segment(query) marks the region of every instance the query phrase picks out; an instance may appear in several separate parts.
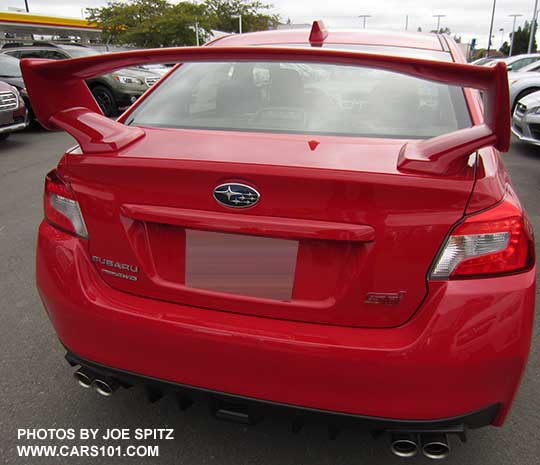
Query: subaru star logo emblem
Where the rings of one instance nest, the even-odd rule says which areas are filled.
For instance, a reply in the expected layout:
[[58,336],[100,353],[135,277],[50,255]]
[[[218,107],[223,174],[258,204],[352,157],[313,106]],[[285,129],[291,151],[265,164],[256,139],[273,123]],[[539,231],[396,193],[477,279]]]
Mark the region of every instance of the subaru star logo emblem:
[[218,186],[214,189],[213,194],[214,197],[217,202],[228,207],[237,208],[245,208],[253,206],[260,200],[260,194],[255,189],[247,185],[236,183],[226,183]]

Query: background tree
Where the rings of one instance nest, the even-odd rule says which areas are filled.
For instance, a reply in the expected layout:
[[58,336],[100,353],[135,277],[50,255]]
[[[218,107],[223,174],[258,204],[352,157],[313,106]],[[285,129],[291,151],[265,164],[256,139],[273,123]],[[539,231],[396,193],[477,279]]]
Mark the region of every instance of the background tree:
[[276,27],[279,22],[279,16],[271,14],[268,11],[273,7],[259,1],[243,0],[206,0],[203,5],[205,6],[213,29],[228,32],[238,32],[239,23],[238,19],[232,16],[242,15],[242,26],[243,32],[249,32],[272,29]]
[[[531,26],[526,20],[522,28],[521,26],[515,31],[515,35],[512,52],[513,55],[519,55],[517,54],[527,53],[529,38]],[[533,42],[532,52],[536,52],[537,46],[536,39],[534,39]],[[534,37],[536,34],[536,30],[537,28],[535,23],[535,32]],[[509,38],[512,40],[512,37]]]
[[144,48],[149,47],[196,45],[195,23],[199,22],[199,31],[202,42],[209,36],[210,28],[210,22],[204,6],[188,2],[183,2],[173,5],[166,0],[130,0],[126,2],[112,1],[105,7],[88,9],[88,20],[95,22],[102,28],[104,40],[108,43],[113,43],[121,45],[131,45]]
[[198,23],[199,27],[199,39],[201,44],[205,42],[210,36],[211,24],[206,11],[204,5],[196,4],[188,2],[180,2],[168,10],[167,14],[163,15],[156,20],[156,26],[160,32],[160,36],[164,46],[196,45],[196,33],[195,24]]
[[507,55],[508,57],[510,50],[510,46],[508,42],[506,41],[505,41],[500,48],[499,51],[505,55]]

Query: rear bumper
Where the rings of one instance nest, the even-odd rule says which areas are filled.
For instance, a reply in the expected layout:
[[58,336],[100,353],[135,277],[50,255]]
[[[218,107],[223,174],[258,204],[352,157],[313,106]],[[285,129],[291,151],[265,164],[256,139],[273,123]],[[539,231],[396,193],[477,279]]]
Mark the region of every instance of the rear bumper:
[[28,125],[28,121],[23,122],[5,126],[0,126],[0,134],[14,132],[25,129]]
[[[185,409],[195,402],[201,401],[210,405],[210,413],[217,417],[249,424],[256,423],[267,416],[280,416],[292,420],[293,426],[298,428],[305,423],[318,423],[327,425],[331,428],[354,427],[373,432],[401,430],[408,431],[445,431],[459,434],[465,433],[468,428],[479,428],[491,424],[497,417],[500,405],[493,405],[477,411],[456,417],[431,420],[408,420],[372,417],[309,408],[235,395],[157,379],[101,365],[84,359],[68,351],[65,358],[73,366],[80,366],[102,379],[115,380],[122,386],[128,388],[135,386],[142,387],[146,392],[149,400],[153,402],[166,395],[176,395],[181,409]],[[223,410],[242,412],[235,419],[223,415]]]
[[25,110],[24,106],[22,109],[17,111],[13,113],[13,121],[8,124],[0,126],[0,134],[9,133],[25,129],[29,125],[26,108]]
[[535,270],[505,278],[430,283],[429,296],[415,316],[406,324],[397,328],[379,329],[350,328],[285,321],[202,309],[143,298],[112,289],[100,279],[88,257],[85,241],[70,236],[42,222],[38,239],[37,282],[40,294],[61,341],[78,356],[104,366],[173,383],[291,406],[363,416],[424,422],[459,417],[499,404],[498,415],[489,422],[500,426],[508,412],[528,357],[533,320],[535,291]]

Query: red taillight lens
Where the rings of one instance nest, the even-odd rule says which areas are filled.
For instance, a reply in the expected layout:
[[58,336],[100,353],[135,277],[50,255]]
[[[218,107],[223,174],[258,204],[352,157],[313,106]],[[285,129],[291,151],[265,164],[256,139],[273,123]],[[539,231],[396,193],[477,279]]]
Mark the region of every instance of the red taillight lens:
[[534,241],[532,228],[517,201],[510,193],[500,204],[488,210],[469,217],[454,229],[445,243],[431,272],[430,279],[463,279],[467,278],[491,276],[514,273],[530,269],[534,263]]
[[44,204],[44,209],[45,217],[49,223],[65,231],[79,236],[83,238],[87,238],[88,234],[79,205],[75,198],[74,194],[66,183],[60,178],[55,169],[47,175],[45,183]]

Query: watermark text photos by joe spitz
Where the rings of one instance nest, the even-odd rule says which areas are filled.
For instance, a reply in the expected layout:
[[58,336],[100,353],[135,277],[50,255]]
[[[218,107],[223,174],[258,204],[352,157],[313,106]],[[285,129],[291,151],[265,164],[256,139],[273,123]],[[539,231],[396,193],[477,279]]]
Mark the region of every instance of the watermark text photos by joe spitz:
[[64,441],[65,440],[102,440],[106,441],[129,440],[170,440],[174,439],[174,429],[170,428],[138,428],[134,429],[126,428],[109,428],[105,429],[93,428],[82,428],[78,429],[72,428],[19,428],[17,431],[17,439],[22,440],[37,440],[41,441],[54,440]]

